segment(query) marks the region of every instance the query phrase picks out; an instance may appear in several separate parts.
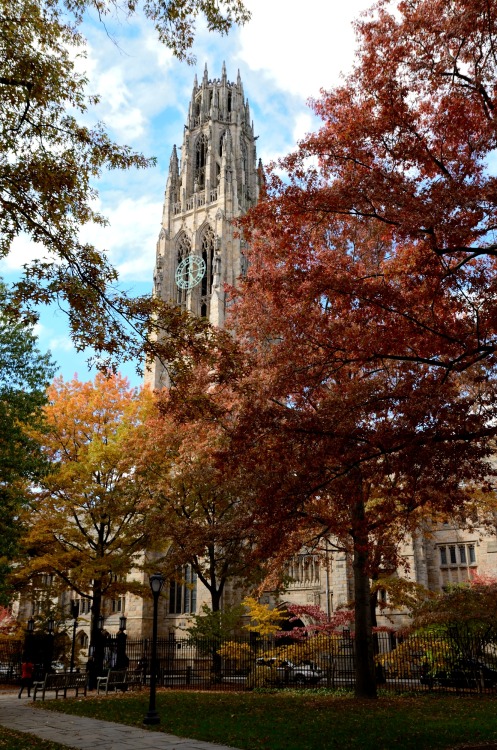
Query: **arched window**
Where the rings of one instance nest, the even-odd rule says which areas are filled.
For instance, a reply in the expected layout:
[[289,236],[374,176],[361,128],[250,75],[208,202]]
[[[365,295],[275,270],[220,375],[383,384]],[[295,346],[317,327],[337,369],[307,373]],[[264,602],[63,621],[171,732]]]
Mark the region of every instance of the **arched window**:
[[170,580],[169,601],[169,614],[188,614],[196,612],[197,584],[197,575],[190,565],[188,564],[180,568],[177,568],[175,576]]
[[241,177],[239,183],[239,196],[250,200],[249,189],[248,160],[247,144],[241,139],[240,148],[240,157]]
[[219,156],[222,157],[223,153],[224,144],[225,134],[226,136],[226,131],[223,131],[223,132],[220,137],[219,142]]
[[[182,232],[179,237],[176,244],[177,252],[177,260],[176,267],[190,254],[191,248],[191,244],[186,234]],[[185,307],[186,305],[187,290],[182,288],[176,287],[177,291],[177,296],[176,300],[178,305]]]
[[195,182],[200,190],[205,187],[206,168],[208,147],[208,139],[205,134],[201,134],[197,140],[195,151]]
[[245,183],[249,182],[248,181],[248,157],[246,144],[242,141],[241,144],[241,155],[242,167],[245,174]]
[[210,299],[212,290],[214,267],[214,261],[215,239],[214,233],[211,227],[207,226],[203,233],[201,245],[202,253],[202,257],[205,263],[206,271],[202,279],[201,288],[200,313],[201,317],[208,317],[210,310]]

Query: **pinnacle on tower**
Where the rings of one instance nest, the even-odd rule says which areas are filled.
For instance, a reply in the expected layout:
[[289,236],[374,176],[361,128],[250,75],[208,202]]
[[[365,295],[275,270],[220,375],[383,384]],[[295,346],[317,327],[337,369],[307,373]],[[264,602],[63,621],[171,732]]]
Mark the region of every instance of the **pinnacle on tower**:
[[202,84],[203,86],[208,84],[208,70],[207,63],[206,61],[204,71]]
[[178,175],[179,171],[179,166],[176,146],[174,143],[170,159],[170,173],[175,175],[176,176]]
[[227,75],[225,61],[223,61],[222,68],[222,75],[221,77],[222,83],[226,83],[227,77]]

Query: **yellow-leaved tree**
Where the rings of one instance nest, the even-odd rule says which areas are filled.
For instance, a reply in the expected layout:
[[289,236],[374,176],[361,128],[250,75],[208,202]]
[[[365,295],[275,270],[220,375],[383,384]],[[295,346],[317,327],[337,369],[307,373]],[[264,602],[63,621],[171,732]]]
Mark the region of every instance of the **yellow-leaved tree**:
[[123,376],[98,374],[93,382],[81,382],[76,378],[68,382],[57,378],[49,389],[45,415],[48,432],[38,436],[52,467],[34,490],[25,520],[27,531],[22,542],[22,559],[16,575],[17,586],[28,591],[32,583],[44,572],[54,575],[54,593],[69,589],[79,596],[91,599],[91,636],[93,644],[99,644],[98,623],[104,595],[114,598],[127,591],[140,589],[139,584],[127,580],[128,573],[139,564],[141,554],[148,541],[134,473],[134,450],[146,410],[153,401],[149,391],[132,389]]

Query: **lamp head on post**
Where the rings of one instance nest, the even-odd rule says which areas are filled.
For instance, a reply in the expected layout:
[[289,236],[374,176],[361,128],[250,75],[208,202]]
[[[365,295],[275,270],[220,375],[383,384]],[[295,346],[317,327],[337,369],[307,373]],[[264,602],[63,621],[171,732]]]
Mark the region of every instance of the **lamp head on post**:
[[119,619],[119,628],[120,632],[124,632],[126,630],[127,620],[126,616],[123,614],[122,614]]
[[79,600],[71,600],[70,603],[71,611],[71,615],[72,619],[76,620],[78,618],[79,614]]
[[97,626],[99,631],[102,631],[104,626],[104,617],[105,616],[101,615],[98,617]]
[[49,635],[53,635],[55,622],[53,618],[50,618],[47,622],[47,631]]
[[28,619],[27,624],[27,630],[29,633],[33,633],[34,631],[34,618],[32,617]]
[[149,576],[149,581],[152,592],[154,596],[158,596],[162,589],[165,581],[164,576],[160,573],[156,573]]

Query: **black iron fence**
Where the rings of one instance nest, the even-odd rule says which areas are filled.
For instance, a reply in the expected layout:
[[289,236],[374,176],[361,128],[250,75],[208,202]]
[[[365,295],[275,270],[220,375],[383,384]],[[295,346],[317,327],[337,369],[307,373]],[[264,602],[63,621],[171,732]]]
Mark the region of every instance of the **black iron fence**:
[[21,664],[24,644],[23,640],[11,638],[0,639],[0,683],[9,684],[16,684],[20,681]]
[[[157,640],[158,686],[180,688],[242,690],[264,687],[306,687],[353,688],[355,680],[355,642],[352,634],[346,633],[314,636],[298,642],[273,639],[234,638],[228,641],[168,638]],[[374,638],[377,679],[382,687],[395,691],[427,691],[497,693],[497,644],[486,643],[468,633],[462,641],[452,639],[446,635],[431,633],[400,638],[391,633],[379,632]],[[128,639],[126,649],[129,669],[142,676],[142,684],[148,684],[150,672],[151,641],[146,639]]]
[[[185,689],[248,690],[261,687],[353,688],[355,680],[355,643],[353,634],[345,632],[339,634],[319,635],[296,642],[289,639],[233,638],[227,641],[181,638],[159,638],[157,646],[157,683],[159,687]],[[395,691],[475,693],[497,694],[497,644],[487,642],[469,633],[455,636],[448,633],[413,634],[400,638],[394,634],[383,632],[375,634],[375,657],[378,683],[385,689]],[[133,683],[144,686],[150,683],[151,657],[151,639],[126,639],[123,665],[122,637],[106,636],[104,648],[104,670],[126,667],[133,672]],[[25,641],[7,639],[0,642],[0,683],[19,683],[20,669]],[[40,671],[46,661],[41,653],[36,658]]]

